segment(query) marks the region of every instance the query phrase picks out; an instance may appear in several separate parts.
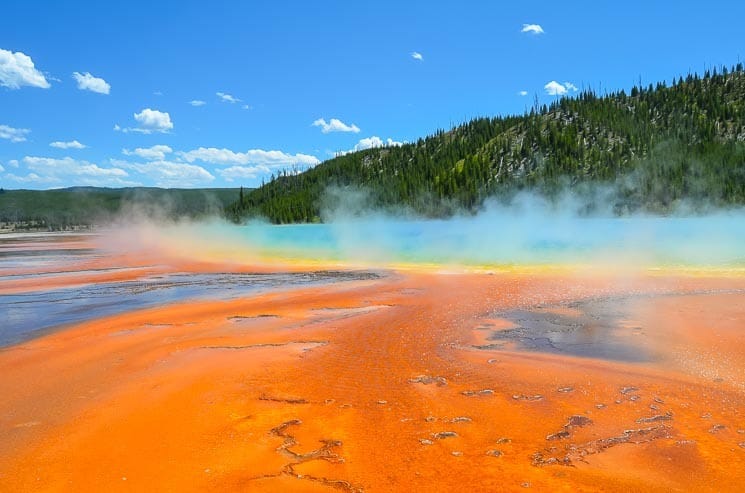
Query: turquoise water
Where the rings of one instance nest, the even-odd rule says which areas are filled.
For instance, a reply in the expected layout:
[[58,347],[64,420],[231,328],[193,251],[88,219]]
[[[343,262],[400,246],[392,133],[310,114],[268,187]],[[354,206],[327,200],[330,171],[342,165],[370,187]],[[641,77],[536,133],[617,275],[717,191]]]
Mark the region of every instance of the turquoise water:
[[745,215],[723,214],[700,217],[586,218],[537,215],[508,216],[504,215],[490,215],[448,220],[416,221],[393,220],[386,218],[307,225],[272,226],[263,224],[251,224],[239,227],[222,225],[207,233],[219,237],[225,234],[232,238],[225,240],[270,257],[287,259],[328,260],[374,263],[415,263],[454,265],[508,265],[531,264],[538,265],[598,263],[629,263],[641,265],[671,265],[731,267],[745,267]]

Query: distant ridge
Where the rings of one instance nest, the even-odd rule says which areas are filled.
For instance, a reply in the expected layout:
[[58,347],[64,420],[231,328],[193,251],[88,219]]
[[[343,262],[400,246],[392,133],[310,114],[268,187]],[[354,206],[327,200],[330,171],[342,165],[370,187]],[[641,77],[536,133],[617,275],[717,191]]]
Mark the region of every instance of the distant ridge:
[[225,207],[239,198],[241,189],[206,188],[202,189],[165,189],[152,187],[110,188],[80,186],[67,188],[41,191],[33,190],[0,190],[0,230],[55,230],[76,229],[109,223],[115,218],[125,214],[138,214],[176,219],[184,217],[197,218],[209,215],[222,215]]
[[[586,89],[574,97],[564,97],[547,106],[534,107],[522,115],[476,119],[403,146],[375,148],[336,157],[302,173],[285,172],[226,208],[227,215],[237,221],[257,215],[278,223],[319,221],[328,188],[365,189],[368,206],[383,209],[405,208],[421,216],[442,217],[461,210],[476,211],[488,197],[504,198],[518,190],[530,190],[550,198],[568,189],[588,198],[588,206],[609,205],[619,214],[641,210],[665,213],[684,201],[695,206],[745,205],[745,73],[742,64],[677,78],[670,86],[664,83],[601,95]],[[607,190],[603,198],[591,197],[601,189]]]

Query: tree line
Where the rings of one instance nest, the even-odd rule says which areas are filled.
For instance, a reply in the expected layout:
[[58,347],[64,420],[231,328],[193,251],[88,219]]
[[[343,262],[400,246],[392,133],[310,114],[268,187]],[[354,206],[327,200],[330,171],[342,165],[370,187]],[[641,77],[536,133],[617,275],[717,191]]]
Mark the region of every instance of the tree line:
[[642,210],[665,214],[684,200],[694,206],[745,205],[745,73],[742,63],[674,79],[670,84],[662,82],[601,95],[588,88],[573,97],[563,97],[548,105],[535,105],[523,114],[474,119],[447,131],[442,130],[410,144],[370,149],[335,157],[301,173],[289,169],[272,176],[267,183],[242,195],[240,199],[226,207],[226,215],[237,221],[257,215],[276,223],[320,221],[327,190],[331,187],[366,189],[370,206],[382,209],[404,208],[424,217],[443,217],[458,211],[477,211],[489,197],[506,199],[520,190],[530,190],[551,199],[570,189],[580,195],[600,184],[612,192],[603,197],[620,214]]

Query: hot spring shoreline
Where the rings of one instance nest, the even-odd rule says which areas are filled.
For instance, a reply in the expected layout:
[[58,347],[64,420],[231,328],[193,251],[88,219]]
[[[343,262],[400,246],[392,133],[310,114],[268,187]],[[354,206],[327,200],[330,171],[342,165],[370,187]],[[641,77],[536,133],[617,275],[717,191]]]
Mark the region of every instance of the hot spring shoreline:
[[[588,491],[738,491],[745,481],[745,357],[742,330],[745,325],[745,277],[737,271],[572,269],[567,266],[473,270],[435,266],[395,268],[366,273],[345,273],[339,263],[329,263],[325,282],[207,297],[203,294],[89,318],[0,350],[0,483],[10,491],[124,491],[153,489],[179,491],[411,491],[573,490]],[[142,249],[132,252],[110,251],[15,264],[0,279],[0,296],[45,295],[65,289],[116,289],[150,278],[168,284],[170,276],[188,273],[194,276],[275,274],[312,275],[320,264],[252,265],[174,255],[173,251]],[[69,239],[35,246],[41,249],[90,249],[90,239]],[[116,294],[122,302],[128,295],[126,289]]]

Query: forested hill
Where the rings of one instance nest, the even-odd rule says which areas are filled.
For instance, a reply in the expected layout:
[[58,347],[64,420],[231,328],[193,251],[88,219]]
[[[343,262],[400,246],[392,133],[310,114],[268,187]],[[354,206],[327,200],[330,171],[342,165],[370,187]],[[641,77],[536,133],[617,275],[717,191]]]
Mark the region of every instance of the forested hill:
[[362,151],[333,158],[301,174],[283,173],[227,208],[228,215],[236,219],[260,215],[276,223],[319,221],[328,187],[365,189],[370,206],[384,209],[404,206],[409,210],[425,216],[445,216],[456,210],[477,210],[488,196],[504,197],[518,190],[528,189],[550,197],[568,188],[581,194],[592,188],[588,184],[603,184],[610,194],[603,197],[618,213],[639,210],[663,213],[681,203],[715,205],[745,204],[745,74],[741,63],[734,67],[678,78],[670,86],[665,82],[600,96],[589,89],[518,116],[475,119],[447,132],[442,131],[411,144]]
[[20,230],[63,230],[110,223],[113,219],[136,215],[161,218],[198,218],[220,214],[227,205],[237,200],[243,192],[238,189],[168,189],[139,187],[117,189],[93,187],[74,187],[54,190],[0,190],[0,232]]

